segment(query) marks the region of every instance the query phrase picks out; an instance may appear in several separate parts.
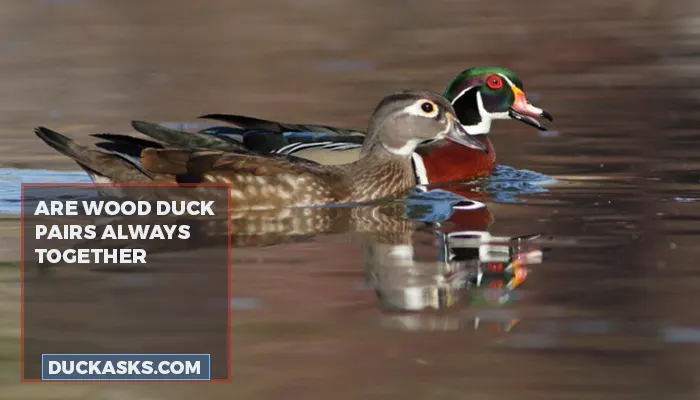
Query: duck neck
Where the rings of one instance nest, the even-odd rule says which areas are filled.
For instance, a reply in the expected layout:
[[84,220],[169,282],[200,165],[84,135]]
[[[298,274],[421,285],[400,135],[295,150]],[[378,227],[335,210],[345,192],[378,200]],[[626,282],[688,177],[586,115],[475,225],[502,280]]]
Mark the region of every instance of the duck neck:
[[478,88],[474,87],[466,90],[452,101],[453,106],[462,125],[468,134],[475,136],[482,135],[487,135],[490,131],[492,119],[484,107],[482,96]]
[[416,184],[410,155],[395,154],[386,149],[381,143],[375,143],[362,158],[352,164],[347,164],[350,182],[352,201],[370,201],[385,198],[402,196]]

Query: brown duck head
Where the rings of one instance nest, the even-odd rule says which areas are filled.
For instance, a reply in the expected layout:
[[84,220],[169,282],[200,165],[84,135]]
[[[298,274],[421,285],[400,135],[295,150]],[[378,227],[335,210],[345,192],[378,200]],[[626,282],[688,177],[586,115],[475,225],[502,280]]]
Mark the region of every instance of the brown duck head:
[[367,132],[368,139],[364,143],[362,153],[367,154],[378,146],[394,155],[410,157],[418,145],[427,141],[446,139],[482,152],[487,153],[488,149],[486,145],[468,135],[455,116],[455,111],[450,102],[438,93],[422,90],[406,90],[389,95],[382,99],[375,109],[369,124]]

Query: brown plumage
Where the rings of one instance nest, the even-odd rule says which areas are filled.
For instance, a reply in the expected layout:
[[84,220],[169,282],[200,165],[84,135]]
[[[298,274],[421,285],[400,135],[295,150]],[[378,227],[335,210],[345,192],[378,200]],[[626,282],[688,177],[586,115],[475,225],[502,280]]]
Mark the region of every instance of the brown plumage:
[[417,145],[426,140],[445,138],[481,151],[487,151],[484,145],[467,134],[456,120],[451,104],[440,95],[432,92],[415,90],[401,92],[385,97],[376,108],[369,123],[368,137],[363,146],[361,159],[350,164],[326,166],[297,158],[206,150],[169,149],[159,145],[149,146],[143,143],[138,159],[113,151],[108,154],[76,144],[66,137],[42,127],[37,128],[36,133],[50,145],[75,160],[96,180],[120,183],[141,182],[206,183],[225,183],[230,185],[232,209],[267,209],[292,206],[309,206],[336,203],[365,202],[404,195],[416,183],[411,163],[411,157]]
[[202,182],[231,184],[231,196],[234,203],[247,203],[250,209],[266,209],[284,206],[301,206],[368,201],[401,195],[416,184],[409,157],[392,157],[388,151],[379,149],[356,163],[342,166],[326,166],[286,161],[271,162],[266,156],[242,155],[234,153],[149,148],[141,156],[143,167],[155,174],[169,177],[172,182]]

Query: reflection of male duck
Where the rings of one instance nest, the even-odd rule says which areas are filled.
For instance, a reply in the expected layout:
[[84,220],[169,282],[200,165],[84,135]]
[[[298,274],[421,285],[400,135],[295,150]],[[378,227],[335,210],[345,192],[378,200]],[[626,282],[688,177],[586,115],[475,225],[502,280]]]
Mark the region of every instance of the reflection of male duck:
[[[533,242],[538,236],[512,237],[492,237],[485,231],[468,245],[454,240],[452,234],[437,233],[437,244],[441,249],[436,261],[418,261],[413,246],[404,244],[399,245],[376,243],[369,245],[366,252],[366,261],[372,286],[380,298],[385,308],[398,311],[417,311],[428,308],[439,309],[453,307],[464,295],[469,294],[470,303],[474,305],[500,306],[512,302],[515,298],[513,290],[523,283],[527,275],[527,265],[542,263],[542,250]],[[478,232],[468,232],[472,235]]]
[[[516,237],[494,237],[487,231],[493,219],[485,204],[473,201],[457,201],[455,197],[451,213],[440,216],[439,210],[444,210],[444,204],[427,209],[418,207],[418,214],[439,223],[439,227],[431,232],[431,246],[418,246],[415,239],[401,243],[369,243],[364,247],[368,279],[380,300],[381,306],[388,310],[403,312],[450,308],[463,301],[473,306],[501,307],[518,299],[518,288],[526,278],[529,264],[538,264],[542,262],[544,249],[538,244],[539,234]],[[517,319],[482,318],[477,315],[467,321],[454,316],[441,316],[419,313],[391,316],[388,321],[397,324],[405,329],[461,329],[466,324],[475,327],[509,330],[517,323]],[[437,250],[430,254],[425,254],[425,247]]]
[[[501,332],[509,332],[521,320],[513,313],[494,313],[493,307],[501,307],[518,299],[516,288],[526,279],[529,264],[538,264],[542,262],[543,250],[536,242],[540,235],[531,235],[519,237],[493,237],[486,231],[457,231],[450,234],[438,234],[437,240],[442,250],[437,262],[417,262],[407,247],[384,248],[383,257],[370,257],[368,263],[375,290],[384,308],[400,312],[420,311],[427,309],[446,309],[454,306],[466,297],[470,306],[478,308],[465,314],[452,314],[444,315],[413,313],[393,315],[383,321],[387,327],[405,330],[442,330],[485,329]],[[477,306],[489,307],[484,309]]]

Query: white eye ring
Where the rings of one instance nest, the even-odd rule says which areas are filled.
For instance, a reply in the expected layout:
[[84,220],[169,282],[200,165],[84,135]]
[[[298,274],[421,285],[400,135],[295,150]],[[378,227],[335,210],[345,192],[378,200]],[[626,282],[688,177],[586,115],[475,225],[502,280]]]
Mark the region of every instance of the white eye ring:
[[418,116],[426,117],[430,117],[432,118],[438,116],[438,106],[433,102],[429,100],[420,100],[413,105],[409,107],[407,111],[411,114]]
[[426,101],[421,104],[421,109],[427,114],[431,114],[435,113],[436,107],[432,102],[430,102]]

